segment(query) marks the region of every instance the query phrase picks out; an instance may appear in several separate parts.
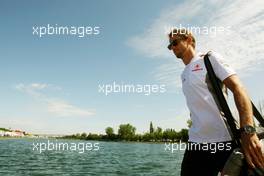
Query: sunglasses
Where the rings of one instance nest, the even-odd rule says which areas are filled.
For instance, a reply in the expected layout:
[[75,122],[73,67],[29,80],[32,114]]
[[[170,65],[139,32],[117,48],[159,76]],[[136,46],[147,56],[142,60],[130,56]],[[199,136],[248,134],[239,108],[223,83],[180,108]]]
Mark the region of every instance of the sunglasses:
[[171,50],[172,46],[177,46],[180,41],[179,39],[174,39],[176,40],[171,41],[169,45],[168,44],[168,49]]

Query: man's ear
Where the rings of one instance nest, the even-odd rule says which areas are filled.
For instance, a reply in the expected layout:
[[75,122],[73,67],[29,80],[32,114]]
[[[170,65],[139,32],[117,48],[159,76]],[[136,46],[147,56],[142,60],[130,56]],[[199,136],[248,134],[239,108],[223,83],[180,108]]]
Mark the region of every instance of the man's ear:
[[192,42],[192,37],[189,35],[188,35],[186,40],[188,43],[192,43],[193,41]]

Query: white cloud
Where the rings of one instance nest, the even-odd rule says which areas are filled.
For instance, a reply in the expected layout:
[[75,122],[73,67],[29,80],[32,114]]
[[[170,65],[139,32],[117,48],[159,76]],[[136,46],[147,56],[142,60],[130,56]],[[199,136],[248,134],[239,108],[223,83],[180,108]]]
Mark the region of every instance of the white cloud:
[[255,64],[263,64],[264,60],[262,52],[264,42],[263,37],[264,39],[264,10],[263,12],[264,1],[255,0],[249,1],[232,0],[220,1],[212,0],[208,1],[190,0],[179,4],[176,4],[165,9],[161,12],[158,18],[154,20],[152,24],[141,34],[132,37],[128,40],[127,44],[139,52],[147,57],[154,58],[158,58],[163,60],[163,64],[155,71],[155,78],[168,86],[179,87],[181,86],[179,75],[182,69],[183,64],[177,61],[174,55],[168,51],[166,47],[168,43],[165,33],[166,26],[178,26],[181,24],[186,27],[193,26],[204,27],[202,26],[210,27],[214,26],[219,27],[224,27],[228,30],[228,34],[218,32],[216,36],[212,35],[195,35],[197,42],[197,50],[204,52],[211,50],[218,52],[237,70],[248,70],[250,75],[250,71],[254,71]]
[[30,86],[35,89],[39,89],[39,90],[47,88],[49,86],[46,84],[32,83]]
[[55,114],[59,116],[65,117],[66,116],[88,116],[96,114],[92,111],[84,110],[75,106],[72,105],[66,102],[60,101],[49,101],[48,104],[48,111]]
[[52,84],[35,83],[27,84],[27,85],[22,83],[15,85],[15,89],[20,90],[18,91],[24,92],[31,95],[35,97],[39,97],[43,95],[42,94],[41,91],[48,90],[63,90],[60,87],[52,85]]
[[15,86],[15,90],[16,89],[27,94],[28,94],[33,97],[37,100],[47,105],[47,111],[58,116],[63,117],[70,116],[74,117],[79,116],[90,116],[95,114],[96,113],[92,110],[83,109],[73,105],[61,99],[56,98],[48,96],[46,91],[49,90],[61,90],[61,88],[60,87],[49,84],[44,84],[36,83],[28,84],[28,85],[20,83]]

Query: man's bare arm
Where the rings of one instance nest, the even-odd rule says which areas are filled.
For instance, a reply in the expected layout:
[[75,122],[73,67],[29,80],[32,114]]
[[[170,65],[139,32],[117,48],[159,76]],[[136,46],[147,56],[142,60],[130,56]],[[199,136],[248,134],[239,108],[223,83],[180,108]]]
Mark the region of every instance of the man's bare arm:
[[[223,81],[226,86],[231,90],[234,96],[235,103],[239,113],[240,121],[240,127],[242,127],[246,125],[250,125],[253,126],[253,115],[251,103],[248,95],[244,87],[239,79],[237,75],[231,75],[231,76],[227,78]],[[242,148],[244,152],[246,159],[249,165],[254,168],[255,167],[264,168],[264,158],[261,151],[261,144],[256,134],[242,134],[241,136],[241,140]]]
[[239,113],[240,121],[240,127],[242,127],[246,125],[250,125],[253,126],[253,114],[250,100],[248,95],[244,87],[239,79],[237,75],[231,75],[231,76],[227,78],[223,81],[227,88],[231,90],[234,96],[235,103]]

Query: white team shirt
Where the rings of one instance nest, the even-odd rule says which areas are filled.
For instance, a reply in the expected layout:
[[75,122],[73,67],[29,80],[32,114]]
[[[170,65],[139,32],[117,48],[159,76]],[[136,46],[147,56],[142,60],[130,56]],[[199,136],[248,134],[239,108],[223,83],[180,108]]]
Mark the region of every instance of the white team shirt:
[[[208,86],[206,79],[207,71],[205,66],[203,57],[202,53],[197,53],[190,63],[186,66],[181,75],[183,92],[185,96],[187,104],[191,114],[192,125],[189,131],[189,141],[194,142],[202,143],[207,142],[220,142],[233,140],[232,139],[215,101],[211,92],[209,91]],[[236,73],[229,65],[224,62],[222,56],[214,52],[210,52],[209,58],[217,77],[222,81],[226,78]]]

